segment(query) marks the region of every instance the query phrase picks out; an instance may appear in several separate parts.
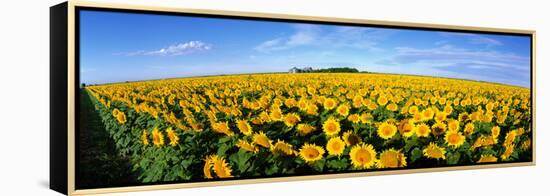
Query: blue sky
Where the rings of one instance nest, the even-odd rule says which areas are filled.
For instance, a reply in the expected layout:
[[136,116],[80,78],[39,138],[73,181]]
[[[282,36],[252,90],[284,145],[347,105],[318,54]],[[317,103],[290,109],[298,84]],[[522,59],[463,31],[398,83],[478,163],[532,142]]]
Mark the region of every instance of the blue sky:
[[245,73],[284,72],[293,67],[310,66],[314,68],[343,67],[353,67],[363,71],[409,74],[479,80],[528,87],[530,83],[530,38],[526,36],[518,36],[396,29],[309,24],[191,17],[94,11],[82,11],[80,17],[80,60],[81,82],[91,84],[191,76]]

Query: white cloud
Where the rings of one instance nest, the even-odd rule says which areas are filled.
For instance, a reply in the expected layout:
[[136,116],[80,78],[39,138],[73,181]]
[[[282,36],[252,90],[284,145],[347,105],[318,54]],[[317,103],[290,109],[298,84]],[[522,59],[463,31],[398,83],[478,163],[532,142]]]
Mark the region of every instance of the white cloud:
[[402,73],[424,75],[449,77],[479,80],[525,86],[529,84],[530,72],[530,58],[514,54],[491,50],[475,50],[455,47],[451,45],[448,44],[431,48],[399,47],[395,48],[395,54],[385,59],[378,62],[379,68],[383,68],[398,73]]
[[318,39],[318,32],[321,30],[317,27],[312,25],[294,25],[296,32],[289,37],[285,37],[277,38],[270,40],[264,42],[255,47],[255,50],[262,52],[269,52],[273,51],[284,50],[295,47],[305,45],[311,44]]
[[286,43],[289,46],[296,46],[305,45],[313,43],[316,39],[318,39],[319,35],[318,35],[320,30],[318,27],[310,25],[298,25],[294,27],[298,30],[298,31],[290,37]]
[[467,33],[462,33],[449,32],[445,33],[442,33],[443,36],[458,37],[462,37],[467,39],[470,44],[477,44],[484,45],[488,47],[495,46],[502,46],[503,44],[501,41],[484,36],[479,34]]
[[342,27],[331,29],[329,32],[328,29],[323,29],[318,26],[301,24],[301,25],[294,25],[295,32],[289,36],[276,38],[265,41],[256,46],[255,50],[268,53],[269,52],[284,50],[302,46],[312,46],[326,49],[335,48],[349,48],[364,49],[372,51],[381,51],[381,48],[376,47],[378,41],[386,37],[387,32],[364,27]]
[[263,52],[267,52],[279,50],[283,50],[288,48],[288,46],[287,44],[283,42],[282,38],[276,38],[278,39],[269,40],[262,43],[255,47],[255,50]]
[[472,65],[468,66],[468,68],[475,69],[493,69],[495,68],[490,66],[484,65]]
[[481,36],[474,36],[470,38],[470,43],[477,44],[487,45],[492,46],[498,46],[503,45],[502,42],[498,41],[498,40],[485,37]]
[[376,44],[387,36],[388,36],[388,32],[386,31],[363,27],[339,27],[336,31],[328,33],[326,37],[324,37],[324,43],[328,45],[332,45],[334,47],[347,47],[359,49],[365,49],[371,51],[381,51],[382,49],[377,47]]
[[441,40],[436,42],[435,41],[434,45],[444,45],[448,43],[448,41],[446,40]]
[[459,48],[447,44],[439,47],[423,49],[408,47],[396,47],[397,54],[391,59],[397,63],[404,64],[423,62],[430,62],[434,65],[434,62],[446,62],[450,65],[455,64],[468,64],[483,65],[502,68],[507,68],[521,70],[528,70],[529,69],[530,62],[528,57],[519,56],[511,53],[505,53],[494,51],[477,51]]
[[154,56],[175,56],[188,54],[200,51],[210,50],[212,47],[212,45],[199,41],[190,41],[188,42],[187,42],[171,45],[164,48],[158,49],[160,50],[146,51],[142,50],[133,52],[119,53],[118,54],[129,56],[145,55]]

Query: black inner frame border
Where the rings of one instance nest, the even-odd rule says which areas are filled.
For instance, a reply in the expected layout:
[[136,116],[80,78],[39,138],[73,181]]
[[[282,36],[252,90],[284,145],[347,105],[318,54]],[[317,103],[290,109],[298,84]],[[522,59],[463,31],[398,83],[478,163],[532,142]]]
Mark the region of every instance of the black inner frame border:
[[[80,11],[96,11],[116,13],[122,13],[143,14],[173,16],[188,17],[196,17],[218,19],[226,19],[273,22],[298,23],[328,25],[336,25],[360,27],[367,27],[408,30],[436,31],[466,33],[471,33],[491,35],[526,36],[530,38],[530,70],[531,120],[530,124],[533,131],[531,132],[533,141],[535,139],[533,125],[534,118],[533,105],[534,103],[533,98],[534,94],[533,90],[534,84],[533,76],[534,72],[533,34],[529,33],[519,33],[491,31],[456,29],[432,27],[420,27],[378,24],[368,24],[344,22],[322,21],[298,19],[266,18],[262,17],[242,16],[179,12],[167,11],[156,11],[118,8],[106,8],[83,6],[75,6],[74,24],[74,41],[75,47],[74,47],[75,93],[74,97],[75,101],[75,121],[74,144],[75,161],[74,163],[75,171],[74,180],[75,190],[83,190],[79,187],[79,156],[80,152],[79,147],[79,140],[80,136],[79,131],[80,126],[79,122],[80,100]],[[435,166],[414,168],[376,169],[350,171],[330,172],[325,172],[321,174],[306,174],[284,175],[277,175],[257,177],[243,177],[227,179],[220,179],[180,181],[145,183],[139,183],[126,184],[121,186],[93,187],[91,188],[119,188],[131,186],[161,185],[166,184],[177,184],[194,183],[218,181],[235,181],[249,179],[261,179],[286,177],[313,176],[352,173],[366,173],[376,171],[408,170],[438,168],[449,168],[449,172],[454,167],[469,166],[492,165],[515,163],[529,163],[524,161],[511,161],[509,162],[486,163],[468,164],[461,164],[439,167]],[[534,146],[534,141],[531,144],[532,153],[531,162],[534,162],[535,153]]]

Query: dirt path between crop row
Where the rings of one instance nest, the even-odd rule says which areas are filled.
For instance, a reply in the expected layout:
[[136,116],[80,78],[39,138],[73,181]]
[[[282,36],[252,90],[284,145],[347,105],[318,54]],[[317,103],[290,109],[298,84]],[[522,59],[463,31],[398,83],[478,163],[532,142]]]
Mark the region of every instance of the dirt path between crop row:
[[120,156],[117,152],[114,141],[110,138],[108,133],[105,129],[100,117],[96,110],[89,94],[81,89],[80,96],[79,131],[78,137],[77,168],[76,185],[77,189],[92,188],[100,188],[122,186],[136,183],[136,175],[132,173],[132,167],[127,158]]

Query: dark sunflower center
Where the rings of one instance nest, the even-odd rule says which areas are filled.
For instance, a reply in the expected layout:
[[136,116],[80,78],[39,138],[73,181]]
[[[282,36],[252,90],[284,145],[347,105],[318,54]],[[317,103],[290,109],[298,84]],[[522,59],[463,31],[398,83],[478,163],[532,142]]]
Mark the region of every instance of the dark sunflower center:
[[441,135],[442,134],[444,130],[440,127],[436,127],[432,130],[434,131],[434,135]]
[[348,141],[351,147],[352,146],[353,146],[359,143],[360,142],[360,138],[356,135],[353,134],[348,137]]

